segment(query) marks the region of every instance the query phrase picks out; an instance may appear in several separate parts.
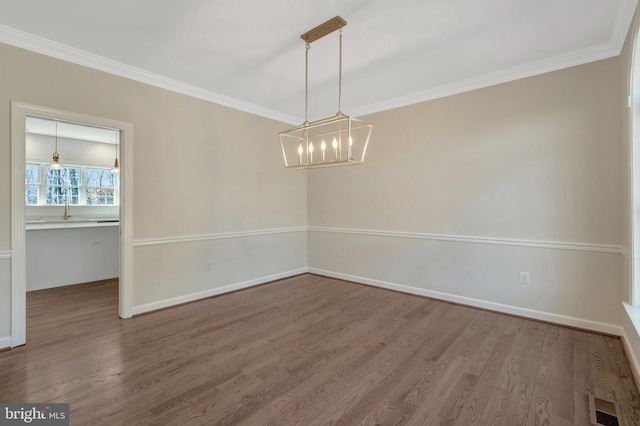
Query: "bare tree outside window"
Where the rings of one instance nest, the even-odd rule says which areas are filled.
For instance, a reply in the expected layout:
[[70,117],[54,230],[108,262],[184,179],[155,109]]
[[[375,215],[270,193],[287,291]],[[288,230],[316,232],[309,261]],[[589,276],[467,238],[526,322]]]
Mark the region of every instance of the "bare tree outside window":
[[115,204],[115,194],[116,178],[112,171],[100,169],[86,169],[86,199],[87,205],[111,205]]
[[26,163],[26,178],[25,199],[26,205],[63,205],[67,202],[73,205],[118,205],[117,186],[117,176],[108,169],[83,167],[79,166],[68,166],[58,170],[49,169],[47,163]]

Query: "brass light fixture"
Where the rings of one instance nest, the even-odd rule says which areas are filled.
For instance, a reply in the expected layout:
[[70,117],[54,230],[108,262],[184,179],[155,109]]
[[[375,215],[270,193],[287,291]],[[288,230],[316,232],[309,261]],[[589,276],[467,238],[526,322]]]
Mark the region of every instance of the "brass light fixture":
[[119,173],[118,152],[119,140],[117,132],[116,131],[116,136],[114,140],[115,150],[116,151],[114,164],[111,170],[112,173],[117,174]]
[[63,169],[63,165],[62,164],[59,160],[59,155],[57,151],[58,145],[58,123],[56,120],[55,125],[55,150],[53,154],[52,161],[49,166],[49,169],[58,170]]
[[[373,124],[346,115],[341,112],[342,64],[342,28],[348,24],[342,17],[337,16],[300,36],[305,42],[305,120],[303,124],[279,133],[279,137],[285,163],[285,167],[295,169],[306,169],[361,164],[364,160]],[[339,29],[339,69],[338,110],[337,115],[312,122],[308,122],[308,57],[311,43],[331,33]]]

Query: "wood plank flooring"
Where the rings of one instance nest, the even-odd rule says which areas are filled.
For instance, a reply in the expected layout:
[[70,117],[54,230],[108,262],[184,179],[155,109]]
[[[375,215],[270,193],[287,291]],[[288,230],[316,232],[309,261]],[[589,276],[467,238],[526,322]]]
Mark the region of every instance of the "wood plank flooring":
[[620,403],[623,425],[640,425],[640,396],[619,339],[611,337],[307,274],[125,320],[117,318],[117,281],[109,281],[28,293],[28,345],[0,353],[0,402],[66,402],[71,404],[71,424],[146,425],[589,425],[588,394]]

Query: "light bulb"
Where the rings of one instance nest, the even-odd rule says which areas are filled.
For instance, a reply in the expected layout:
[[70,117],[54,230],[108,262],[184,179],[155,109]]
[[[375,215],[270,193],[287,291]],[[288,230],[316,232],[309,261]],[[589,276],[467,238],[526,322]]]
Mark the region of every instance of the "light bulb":
[[311,152],[311,154],[314,150],[313,143],[310,143],[309,148],[309,152]]
[[324,140],[322,140],[321,147],[321,148],[323,152],[326,148],[326,144]]
[[302,165],[302,158],[303,148],[301,142],[297,151],[299,158],[299,164]]
[[353,145],[353,141],[350,135],[349,138],[349,145],[351,146]]
[[50,169],[59,170],[63,168],[63,166],[60,162],[59,160],[59,156],[57,152],[54,152],[52,159],[52,163],[49,166]]
[[333,148],[337,148],[338,144],[337,140],[334,136],[332,144]]

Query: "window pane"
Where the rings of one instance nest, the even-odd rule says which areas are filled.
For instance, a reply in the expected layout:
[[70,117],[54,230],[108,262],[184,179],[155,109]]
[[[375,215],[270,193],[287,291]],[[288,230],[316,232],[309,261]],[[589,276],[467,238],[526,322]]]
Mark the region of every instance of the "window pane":
[[115,195],[116,176],[110,170],[102,169],[86,169],[86,193],[87,205],[103,205],[108,204],[113,205],[115,202]]
[[38,197],[39,189],[37,186],[27,185],[26,190],[26,204],[29,205],[37,205],[38,201]]
[[46,204],[51,205],[60,205],[65,204],[67,195],[67,188],[62,187],[58,186],[48,186],[46,190]]
[[79,204],[79,188],[70,188],[62,186],[48,186],[46,192],[46,204],[51,205],[62,205],[66,203],[68,198],[70,204]]
[[70,204],[79,204],[79,193],[80,189],[76,187],[77,188],[70,188],[71,193],[71,197]]
[[114,204],[114,190],[111,188],[87,188],[87,205],[99,205]]
[[80,183],[80,168],[70,167],[66,167],[58,170],[47,169],[46,205],[64,205],[68,200],[70,204],[79,204],[79,198],[80,190],[78,187]]
[[26,176],[25,201],[27,205],[37,205],[38,203],[39,188],[40,176],[39,178],[40,170],[40,164],[27,163],[25,168]]
[[39,176],[40,165],[36,164],[26,164],[26,184],[36,184],[40,183]]
[[70,168],[66,167],[58,170],[50,169],[47,170],[47,185],[79,186],[80,168]]
[[86,174],[87,174],[86,185],[88,187],[107,187],[111,188],[115,187],[115,175],[108,170],[92,169],[87,169]]
[[57,170],[51,169],[47,169],[47,185],[61,185],[62,183],[62,174],[64,171],[64,169]]
[[79,184],[80,174],[80,170],[77,168],[71,168],[67,169],[68,173],[69,185],[74,186],[78,186]]

